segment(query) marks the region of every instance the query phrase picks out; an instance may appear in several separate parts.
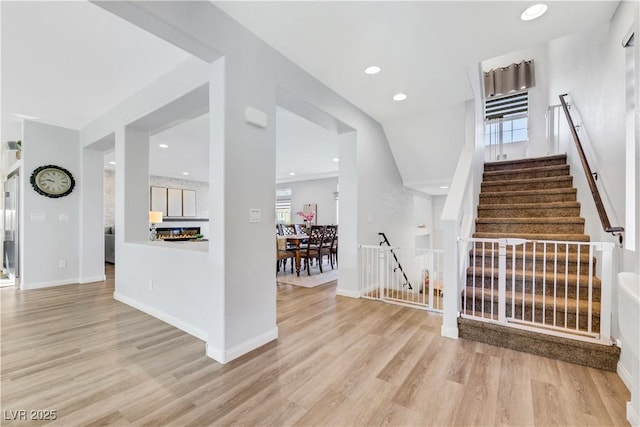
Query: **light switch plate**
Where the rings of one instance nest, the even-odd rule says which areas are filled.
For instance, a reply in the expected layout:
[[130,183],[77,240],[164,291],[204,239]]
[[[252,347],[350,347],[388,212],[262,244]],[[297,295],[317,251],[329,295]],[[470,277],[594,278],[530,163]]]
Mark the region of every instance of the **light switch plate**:
[[69,222],[70,220],[70,215],[68,214],[61,214],[63,213],[59,214],[59,221],[62,222]]
[[259,209],[250,209],[249,212],[249,222],[252,223],[260,223],[261,221],[261,210]]

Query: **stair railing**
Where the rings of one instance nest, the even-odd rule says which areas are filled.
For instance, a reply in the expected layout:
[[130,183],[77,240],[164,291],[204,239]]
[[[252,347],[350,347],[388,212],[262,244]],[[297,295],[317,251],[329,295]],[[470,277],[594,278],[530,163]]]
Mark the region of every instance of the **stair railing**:
[[[394,272],[399,269],[403,276],[405,280],[403,287],[407,285],[409,290],[413,290],[409,280],[398,259],[396,254],[393,249],[389,249],[392,255],[397,266],[393,270]],[[381,232],[377,234],[379,234],[383,240],[380,242],[380,246],[386,244],[389,248],[391,245],[385,234]]]
[[568,94],[561,94],[559,97],[566,118],[569,125],[569,129],[573,138],[582,165],[585,173],[588,184],[590,188],[601,223],[604,231],[618,237],[621,246],[623,242],[623,238],[624,228],[620,226],[615,227],[611,226],[608,216],[594,178],[594,173],[592,172],[586,157],[577,131],[577,127],[574,123],[569,111],[569,108],[565,99]]

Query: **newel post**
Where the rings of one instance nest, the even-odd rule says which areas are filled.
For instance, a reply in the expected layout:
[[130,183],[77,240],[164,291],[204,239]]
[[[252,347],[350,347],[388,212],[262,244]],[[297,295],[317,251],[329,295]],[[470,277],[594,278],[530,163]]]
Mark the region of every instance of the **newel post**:
[[459,312],[458,308],[459,300],[459,287],[458,283],[459,277],[458,271],[459,259],[458,240],[457,225],[455,221],[443,221],[444,232],[443,253],[444,280],[443,289],[443,323],[441,329],[441,335],[445,337],[456,339],[458,338],[458,318]]

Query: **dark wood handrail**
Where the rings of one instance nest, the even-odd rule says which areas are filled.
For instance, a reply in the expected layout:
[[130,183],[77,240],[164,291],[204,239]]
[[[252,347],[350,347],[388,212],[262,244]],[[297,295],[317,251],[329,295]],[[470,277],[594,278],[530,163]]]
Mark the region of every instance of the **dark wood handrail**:
[[584,170],[603,228],[606,232],[611,233],[619,238],[620,245],[621,243],[622,245],[624,228],[622,227],[612,227],[611,225],[594,178],[594,176],[588,163],[577,132],[576,127],[569,112],[569,109],[565,99],[568,94],[563,94],[559,96],[563,111],[568,122],[570,130]]

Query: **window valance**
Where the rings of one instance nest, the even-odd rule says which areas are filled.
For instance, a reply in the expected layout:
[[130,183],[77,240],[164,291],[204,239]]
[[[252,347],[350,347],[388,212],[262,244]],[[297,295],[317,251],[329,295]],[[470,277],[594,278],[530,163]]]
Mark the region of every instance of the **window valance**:
[[519,91],[530,87],[535,86],[534,59],[527,61],[523,61],[519,63],[514,63],[506,67],[496,68],[484,73],[484,79],[485,99],[497,95],[506,94],[512,91]]

